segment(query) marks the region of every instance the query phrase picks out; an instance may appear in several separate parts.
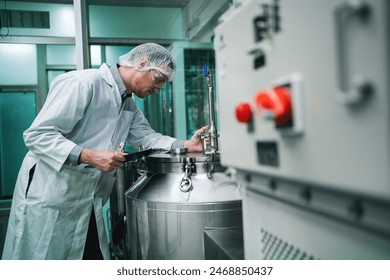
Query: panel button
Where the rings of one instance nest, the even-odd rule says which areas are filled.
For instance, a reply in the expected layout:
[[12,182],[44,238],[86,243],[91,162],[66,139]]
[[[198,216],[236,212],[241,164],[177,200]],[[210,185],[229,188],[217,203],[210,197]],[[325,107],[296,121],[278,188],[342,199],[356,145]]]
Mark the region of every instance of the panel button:
[[237,120],[242,123],[250,123],[252,120],[252,111],[251,107],[249,103],[242,103],[236,106],[236,112],[235,110]]

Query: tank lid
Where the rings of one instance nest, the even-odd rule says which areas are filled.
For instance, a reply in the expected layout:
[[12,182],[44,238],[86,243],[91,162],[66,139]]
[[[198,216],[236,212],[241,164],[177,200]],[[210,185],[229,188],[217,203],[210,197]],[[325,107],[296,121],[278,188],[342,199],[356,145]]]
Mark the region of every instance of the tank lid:
[[158,152],[164,151],[166,150],[152,149],[145,149],[147,150],[137,151],[139,152],[130,153],[125,156],[126,160],[126,162],[136,161],[144,157],[148,156],[153,153]]
[[188,150],[187,148],[173,148],[175,149],[171,149],[170,152],[171,154],[176,155],[185,154],[189,151]]
[[219,155],[217,155],[212,158],[210,156],[204,155],[202,154],[204,153],[182,153],[182,151],[172,152],[172,150],[170,151],[158,151],[150,154],[147,158],[148,161],[164,163],[171,163],[204,162],[219,162]]

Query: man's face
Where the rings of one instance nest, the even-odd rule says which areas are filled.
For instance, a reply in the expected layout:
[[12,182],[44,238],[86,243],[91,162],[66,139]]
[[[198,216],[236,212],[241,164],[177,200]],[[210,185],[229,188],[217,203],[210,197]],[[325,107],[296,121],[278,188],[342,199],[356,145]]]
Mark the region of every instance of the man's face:
[[135,94],[139,97],[141,98],[145,98],[150,95],[154,93],[159,93],[162,87],[166,85],[168,79],[169,78],[160,72],[160,71],[153,69],[150,70],[145,72],[137,72],[140,74],[136,81],[136,85],[134,89]]

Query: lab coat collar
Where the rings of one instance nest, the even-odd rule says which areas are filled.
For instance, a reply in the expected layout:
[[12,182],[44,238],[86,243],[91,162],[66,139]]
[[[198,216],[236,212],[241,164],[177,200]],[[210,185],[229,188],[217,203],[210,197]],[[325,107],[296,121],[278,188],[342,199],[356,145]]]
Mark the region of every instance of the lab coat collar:
[[121,94],[121,92],[120,92],[117,84],[113,74],[111,70],[108,66],[108,65],[104,63],[100,66],[99,70],[102,77],[110,86],[115,88],[116,90],[115,99],[118,106],[120,107],[122,103]]
[[126,94],[127,94],[127,90],[123,81],[119,73],[118,67],[120,66],[117,64],[115,64],[110,67],[110,70],[112,74],[116,84],[117,84],[119,91],[121,95],[122,96]]
[[117,85],[122,99],[122,102],[127,98],[132,96],[132,94],[127,92],[126,86],[125,85],[121,77],[118,69],[120,66],[119,64],[115,64],[111,66],[110,65],[110,70]]
[[105,63],[100,66],[99,71],[103,79],[111,86],[113,86],[115,83],[115,81],[111,72],[107,64],[106,65]]

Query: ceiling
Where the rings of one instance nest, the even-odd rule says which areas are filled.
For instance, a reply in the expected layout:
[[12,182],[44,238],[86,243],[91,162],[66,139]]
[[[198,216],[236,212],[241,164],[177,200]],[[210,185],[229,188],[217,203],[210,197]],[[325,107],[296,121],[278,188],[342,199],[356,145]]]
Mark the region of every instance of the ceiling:
[[[99,5],[122,6],[128,6],[149,7],[174,7],[183,8],[187,5],[190,0],[86,0],[86,3],[92,5]],[[73,0],[16,0],[9,0],[15,2],[23,2],[40,3],[69,4],[73,4]]]

